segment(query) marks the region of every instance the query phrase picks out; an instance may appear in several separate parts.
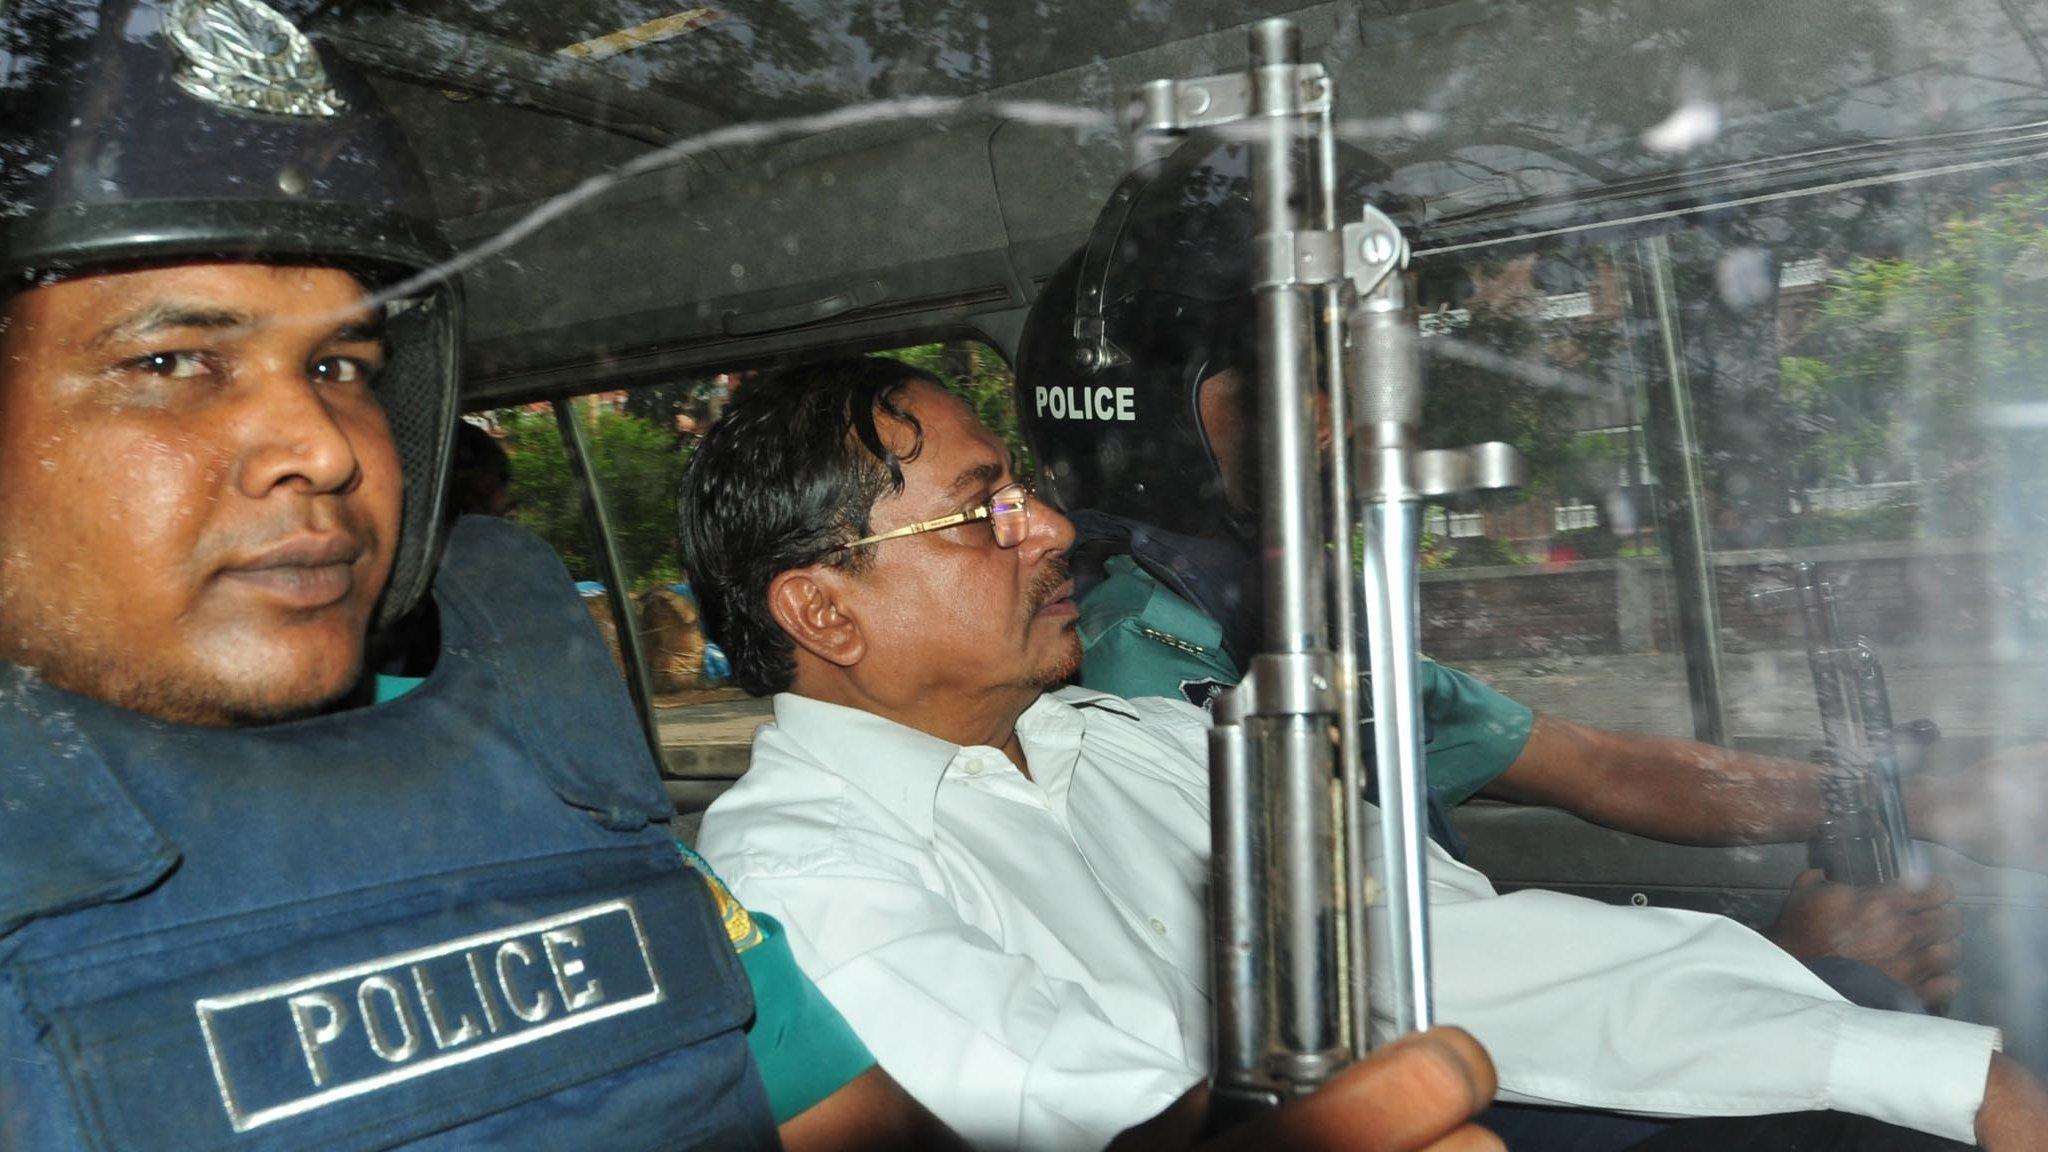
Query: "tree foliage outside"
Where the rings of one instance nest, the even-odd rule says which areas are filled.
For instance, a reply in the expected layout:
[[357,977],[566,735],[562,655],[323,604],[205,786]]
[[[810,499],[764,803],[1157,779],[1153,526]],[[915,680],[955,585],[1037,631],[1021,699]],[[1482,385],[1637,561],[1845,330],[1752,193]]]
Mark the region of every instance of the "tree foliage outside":
[[1014,377],[1009,365],[995,352],[976,342],[948,342],[912,346],[880,353],[936,375],[947,388],[971,406],[983,424],[998,433],[1012,454],[1014,474],[1029,477],[1035,470],[1033,458],[1021,432],[1015,405]]
[[[713,376],[633,389],[617,399],[585,397],[574,402],[632,594],[682,579],[675,502],[695,438],[677,432],[679,416],[703,428],[721,409],[725,392]],[[519,521],[551,543],[576,580],[605,580],[578,486],[552,410],[505,409],[491,414],[509,456]],[[1017,424],[1009,366],[986,346],[963,342],[914,346],[881,353],[937,375],[949,390],[962,397],[1011,446],[1020,475],[1030,475],[1031,461]]]
[[[1627,531],[1605,513],[1635,508],[1637,439],[1626,427],[1650,422],[1648,390],[1667,387],[1662,337],[1670,334],[1687,377],[1704,505],[1713,539],[1719,548],[1795,546],[2048,529],[2048,441],[2027,428],[2048,361],[2048,193],[2020,183],[1933,182],[1784,202],[1703,220],[1659,240],[1669,255],[1674,311],[1661,316],[1638,278],[1629,303],[1616,304],[1616,290],[1648,250],[1627,240],[1562,253],[1512,254],[1429,272],[1423,300],[1463,310],[1464,323],[1430,341],[1424,426],[1429,443],[1451,445],[1498,438],[1516,445],[1531,469],[1529,485],[1492,505],[1589,499],[1603,507],[1601,531]],[[1779,286],[1780,260],[1811,254],[1835,267],[1822,285],[1788,297]],[[1590,286],[1601,314],[1580,321],[1547,318],[1543,304]],[[1605,553],[1589,536],[1551,536],[1581,557]],[[1567,283],[1543,274],[1558,266],[1578,271]],[[1447,544],[1438,563],[1457,563]]]
[[[1574,491],[1585,461],[1575,430],[1586,391],[1604,387],[1613,338],[1592,325],[1573,331],[1569,340],[1559,340],[1557,329],[1536,319],[1543,296],[1532,287],[1466,302],[1467,324],[1426,341],[1422,430],[1429,446],[1453,447],[1498,440],[1514,445],[1530,469],[1530,483],[1511,499],[1527,499],[1535,495],[1569,495]],[[1475,280],[1492,283],[1512,278],[1512,266],[1527,261],[1523,256],[1485,260],[1465,271]],[[1561,384],[1582,381],[1579,391]]]
[[[1545,307],[1552,294],[1594,289],[1606,262],[1604,253],[1571,251],[1561,254],[1511,253],[1429,273],[1422,286],[1424,305],[1458,309],[1462,322],[1426,340],[1422,433],[1428,445],[1448,448],[1498,440],[1515,446],[1528,470],[1528,481],[1516,490],[1484,494],[1483,506],[1497,512],[1522,506],[1558,504],[1606,494],[1625,473],[1634,442],[1627,436],[1587,426],[1624,422],[1611,412],[1636,385],[1618,326],[1606,317],[1562,321],[1545,318]],[[1424,568],[1479,567],[1535,563],[1540,560],[1495,537],[1460,537],[1429,541],[1423,552]]]
[[1856,259],[1836,275],[1809,331],[1783,365],[1785,394],[1807,431],[1798,456],[1799,472],[1812,484],[1917,479],[1932,502],[1918,518],[1896,507],[1864,510],[1861,519],[1933,529],[1946,536],[1986,532],[2018,479],[2007,472],[2026,459],[2019,436],[1993,417],[2010,406],[2040,403],[2048,363],[2048,192],[2029,188],[1995,195],[1981,210],[1957,213],[1936,227],[1924,251],[1892,257]]
[[[675,501],[690,447],[669,428],[616,409],[609,403],[587,398],[576,402],[575,413],[581,424],[631,593],[680,580]],[[577,580],[605,579],[558,424],[552,411],[505,410],[494,414],[508,453],[520,523],[549,541]]]
[[727,394],[726,376],[710,375],[674,382],[637,387],[625,393],[622,402],[623,412],[659,428],[674,429],[684,427],[707,428],[722,411]]

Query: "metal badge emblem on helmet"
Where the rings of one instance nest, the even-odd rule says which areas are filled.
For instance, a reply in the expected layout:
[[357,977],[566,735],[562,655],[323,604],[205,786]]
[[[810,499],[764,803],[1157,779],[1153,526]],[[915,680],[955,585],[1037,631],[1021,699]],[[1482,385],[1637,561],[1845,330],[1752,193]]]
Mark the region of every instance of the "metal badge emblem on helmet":
[[346,110],[347,104],[331,83],[310,40],[286,18],[258,0],[173,0],[167,13],[166,37],[181,61],[173,79],[183,91],[211,103],[270,114],[306,117],[334,117]]

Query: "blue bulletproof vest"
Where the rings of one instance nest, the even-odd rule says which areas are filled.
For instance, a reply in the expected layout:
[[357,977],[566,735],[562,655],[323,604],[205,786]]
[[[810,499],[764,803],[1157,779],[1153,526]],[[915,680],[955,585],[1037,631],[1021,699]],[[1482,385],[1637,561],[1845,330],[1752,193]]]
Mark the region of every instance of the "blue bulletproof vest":
[[0,666],[0,1151],[279,1150],[639,1150],[776,1147],[769,1105],[743,1039],[752,996],[710,896],[659,822],[671,813],[617,673],[559,563],[543,543],[505,522],[468,519],[456,529],[435,585],[443,645],[432,675],[411,694],[387,704],[256,729],[214,730],[167,725],[53,689],[11,666]]

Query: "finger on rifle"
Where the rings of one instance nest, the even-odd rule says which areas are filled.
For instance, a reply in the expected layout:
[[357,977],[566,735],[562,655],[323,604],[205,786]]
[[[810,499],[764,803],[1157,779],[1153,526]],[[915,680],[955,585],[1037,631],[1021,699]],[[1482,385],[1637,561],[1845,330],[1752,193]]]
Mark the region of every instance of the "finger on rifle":
[[1962,934],[1964,924],[1962,913],[1953,906],[1942,906],[1917,913],[1914,917],[1914,936],[1925,946],[1957,940]]
[[1906,899],[1906,907],[1912,910],[1932,910],[1949,904],[1954,900],[1956,893],[1953,883],[1946,876],[1927,876],[1916,882],[1903,883],[1897,888]]
[[[1415,1152],[1438,1147],[1434,1142],[1458,1130],[1465,1121],[1490,1103],[1496,1088],[1495,1071],[1483,1048],[1461,1028],[1439,1028],[1396,1040],[1334,1077],[1313,1094],[1233,1131],[1208,1147],[1217,1152],[1274,1148],[1343,1150],[1347,1152]],[[1488,1147],[1482,1133],[1474,1148]]]
[[1827,882],[1825,872],[1818,868],[1808,868],[1799,873],[1795,878],[1791,886],[1792,891],[1798,891],[1818,886]]

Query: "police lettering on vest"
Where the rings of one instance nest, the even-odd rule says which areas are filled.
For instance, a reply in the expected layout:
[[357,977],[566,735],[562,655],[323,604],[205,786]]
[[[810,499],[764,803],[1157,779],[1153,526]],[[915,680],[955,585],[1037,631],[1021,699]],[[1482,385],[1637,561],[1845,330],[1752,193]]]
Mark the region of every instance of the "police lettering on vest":
[[[374,1152],[428,1145],[438,1152],[543,1152],[562,1147],[775,1146],[773,1115],[744,1038],[752,995],[712,894],[660,821],[671,813],[604,648],[549,546],[507,522],[471,517],[455,526],[433,585],[442,645],[432,675],[404,699],[260,729],[171,726],[60,691],[0,662],[0,743],[38,780],[64,781],[29,794],[8,788],[21,774],[0,773],[0,1051],[31,1057],[0,1062],[0,1146],[51,1152],[151,1152],[171,1137],[182,1152]],[[98,837],[28,835],[33,827],[97,830]]]
[[[634,906],[623,899],[261,988],[199,1000],[195,1006],[218,1087],[235,1130],[243,1131],[329,1103],[659,1003],[665,997]],[[306,1078],[294,1088],[242,1065],[276,1049],[274,1029],[288,1029],[304,1059]],[[272,1090],[259,1094],[248,1085],[266,1082]]]
[[1128,386],[1067,386],[1041,386],[1034,389],[1036,415],[1060,420],[1135,421],[1135,388]]

